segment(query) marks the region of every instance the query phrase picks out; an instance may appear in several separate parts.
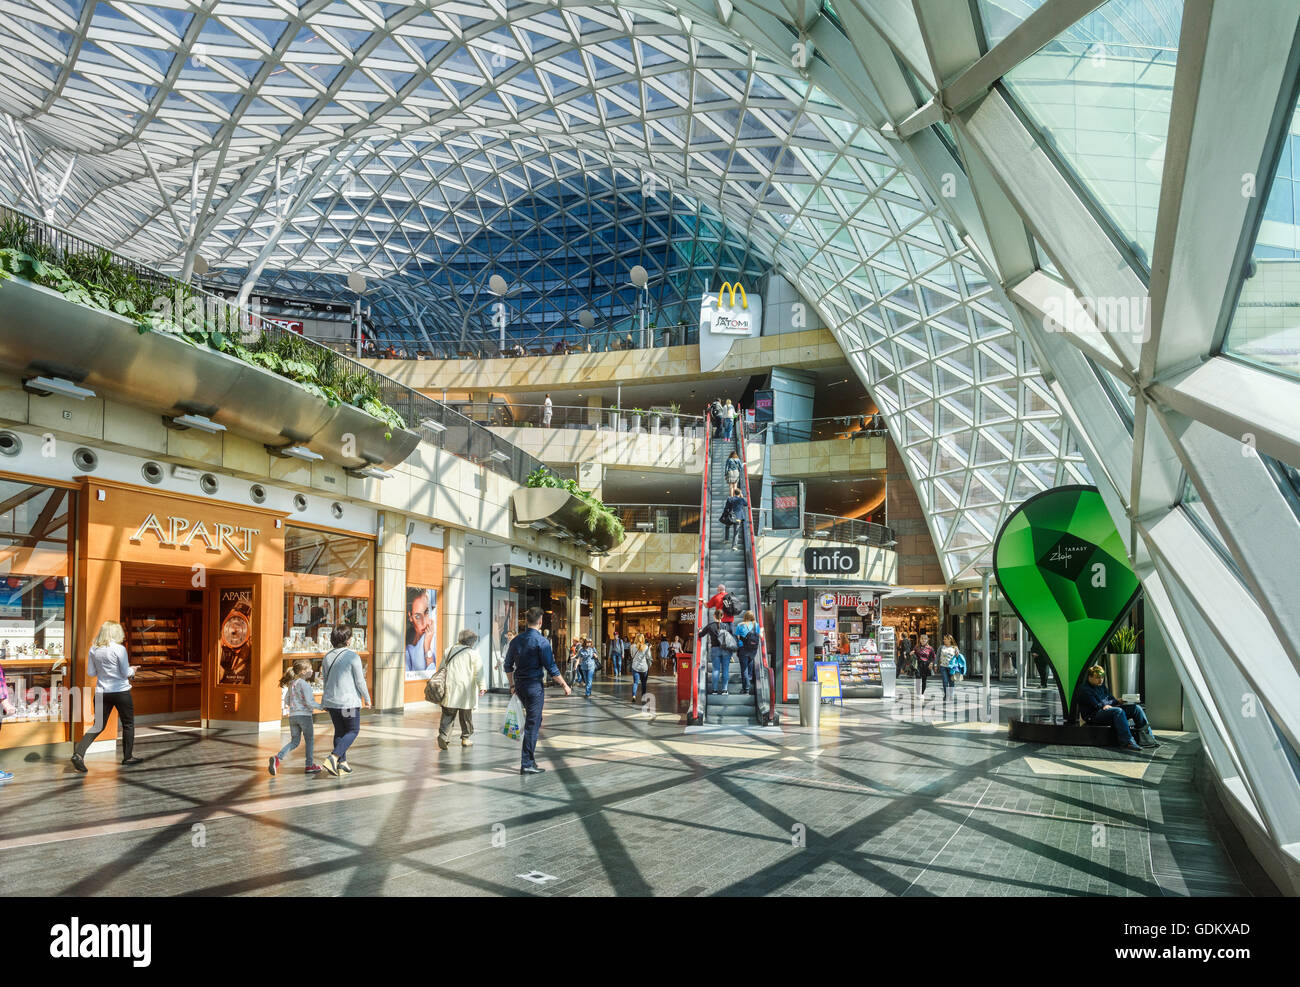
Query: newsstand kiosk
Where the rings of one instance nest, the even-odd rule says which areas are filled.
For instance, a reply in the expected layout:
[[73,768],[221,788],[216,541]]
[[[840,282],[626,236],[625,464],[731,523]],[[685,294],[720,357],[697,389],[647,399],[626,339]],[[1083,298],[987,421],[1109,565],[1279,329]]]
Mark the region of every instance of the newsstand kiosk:
[[893,698],[896,673],[893,635],[882,635],[881,599],[898,587],[875,583],[837,584],[808,582],[805,586],[781,585],[774,586],[772,653],[778,670],[778,702],[797,703],[801,682],[814,680],[816,662],[838,662],[843,697],[852,698]]

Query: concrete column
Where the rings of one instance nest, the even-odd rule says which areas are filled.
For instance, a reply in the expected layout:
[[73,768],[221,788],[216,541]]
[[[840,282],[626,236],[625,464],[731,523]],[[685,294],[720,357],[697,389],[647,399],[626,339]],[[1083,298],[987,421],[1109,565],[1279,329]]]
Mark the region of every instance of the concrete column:
[[405,662],[407,539],[406,531],[408,520],[405,515],[388,511],[380,513],[381,527],[375,558],[375,580],[376,596],[370,631],[372,638],[372,660],[374,664],[374,685],[373,706],[380,710],[401,710],[404,706]]
[[[574,564],[571,568],[571,580],[568,605],[569,639],[570,643],[577,640],[581,635],[580,619],[581,615],[581,569]],[[556,655],[556,659],[563,672],[567,675],[567,654],[563,655]]]
[[586,416],[587,425],[592,428],[602,427],[604,425],[603,416],[603,408],[602,399],[598,396],[592,396],[587,397],[587,406],[588,410]]

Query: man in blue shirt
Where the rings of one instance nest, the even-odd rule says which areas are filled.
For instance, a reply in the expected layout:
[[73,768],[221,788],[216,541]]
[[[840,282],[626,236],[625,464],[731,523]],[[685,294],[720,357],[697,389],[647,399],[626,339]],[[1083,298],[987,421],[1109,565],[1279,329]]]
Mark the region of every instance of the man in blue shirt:
[[616,677],[621,675],[622,661],[624,654],[624,643],[616,631],[615,631],[610,644],[609,652],[613,670],[613,675]]
[[535,764],[535,748],[539,732],[544,699],[543,680],[548,672],[555,683],[563,688],[567,697],[573,692],[562,676],[556,664],[551,645],[540,631],[544,613],[540,607],[531,607],[526,614],[527,629],[512,640],[506,653],[504,666],[513,694],[518,695],[526,710],[522,744],[521,774],[539,774],[545,770]]

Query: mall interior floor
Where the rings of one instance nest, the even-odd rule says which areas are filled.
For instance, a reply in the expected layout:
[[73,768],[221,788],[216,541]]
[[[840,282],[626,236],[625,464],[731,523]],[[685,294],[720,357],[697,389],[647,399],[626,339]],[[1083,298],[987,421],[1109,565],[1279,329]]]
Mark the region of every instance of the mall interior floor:
[[[895,703],[860,699],[824,709],[819,730],[787,726],[773,736],[726,732],[685,735],[674,713],[648,714],[631,706],[629,678],[601,680],[593,700],[548,693],[539,752],[545,775],[518,776],[519,746],[500,734],[506,699],[486,696],[476,718],[476,745],[437,752],[435,712],[422,704],[405,713],[368,716],[350,758],[356,772],[345,779],[303,776],[301,747],[272,779],[265,764],[280,738],[200,732],[195,725],[143,728],[135,749],[145,763],[124,769],[109,755],[87,757],[90,774],[77,775],[65,760],[0,751],[0,765],[18,776],[0,790],[0,872],[8,895],[1044,895],[1238,895],[1270,892],[1270,886],[1237,869],[1192,782],[1200,745],[1194,734],[1161,733],[1163,748],[1141,759],[1107,749],[1055,749],[1007,741],[1004,720],[1044,701],[998,700],[992,722],[980,721],[972,701],[914,706],[909,684]],[[675,685],[663,677],[651,681],[656,705],[671,710]],[[327,751],[330,729],[317,719],[317,749]]]

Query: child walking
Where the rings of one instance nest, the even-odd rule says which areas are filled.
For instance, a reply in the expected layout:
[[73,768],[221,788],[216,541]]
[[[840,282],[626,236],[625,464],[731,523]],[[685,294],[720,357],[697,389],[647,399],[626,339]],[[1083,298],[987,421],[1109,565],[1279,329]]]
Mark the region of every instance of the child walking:
[[317,774],[323,769],[314,762],[314,737],[313,710],[324,710],[323,706],[315,701],[310,682],[313,677],[313,667],[310,661],[302,659],[295,661],[291,669],[285,672],[280,684],[288,687],[289,718],[291,735],[290,741],[274,756],[269,759],[269,773],[276,776],[281,760],[299,745],[300,740],[305,741],[306,774]]

